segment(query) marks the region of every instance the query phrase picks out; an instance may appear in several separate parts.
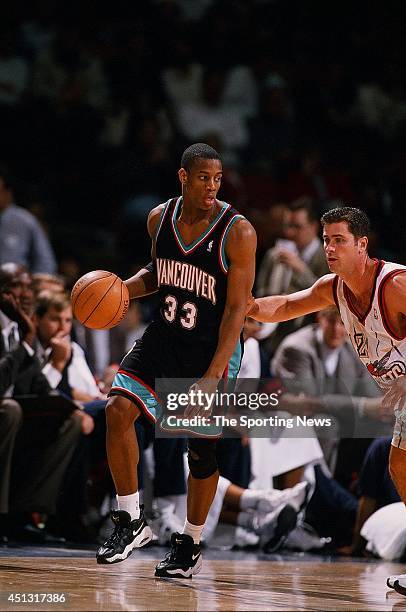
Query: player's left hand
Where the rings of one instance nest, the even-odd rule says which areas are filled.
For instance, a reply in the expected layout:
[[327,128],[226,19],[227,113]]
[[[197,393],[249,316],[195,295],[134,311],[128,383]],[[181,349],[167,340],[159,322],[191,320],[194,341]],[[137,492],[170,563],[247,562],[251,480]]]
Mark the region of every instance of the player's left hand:
[[391,385],[389,389],[385,394],[382,401],[382,407],[388,409],[392,410],[406,408],[406,374],[396,379]]
[[194,416],[199,416],[210,417],[216,402],[216,392],[219,381],[216,379],[203,377],[195,383],[189,388],[190,400],[189,404],[185,410],[185,417],[190,418]]

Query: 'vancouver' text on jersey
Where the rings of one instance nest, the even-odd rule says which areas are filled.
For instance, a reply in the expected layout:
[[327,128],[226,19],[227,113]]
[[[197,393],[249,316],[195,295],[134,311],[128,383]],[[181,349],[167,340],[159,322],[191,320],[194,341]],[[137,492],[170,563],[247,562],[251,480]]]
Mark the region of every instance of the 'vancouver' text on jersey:
[[182,197],[170,200],[166,203],[158,225],[156,239],[156,271],[159,290],[159,318],[184,342],[196,342],[199,337],[213,335],[213,343],[217,342],[219,329],[226,301],[228,264],[225,252],[225,246],[228,233],[235,222],[244,217],[228,204],[220,201],[222,206],[216,217],[199,237],[187,246],[183,241],[176,222],[181,210]]

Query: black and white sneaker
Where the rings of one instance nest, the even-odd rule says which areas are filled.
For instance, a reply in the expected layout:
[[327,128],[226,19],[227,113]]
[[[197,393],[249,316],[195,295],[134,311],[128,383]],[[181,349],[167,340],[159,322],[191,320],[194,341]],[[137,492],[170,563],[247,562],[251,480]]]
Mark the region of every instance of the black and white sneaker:
[[253,527],[257,523],[256,533],[261,536],[261,543],[264,553],[274,553],[281,548],[291,531],[296,527],[298,514],[295,508],[289,504],[286,505],[262,517],[255,517]]
[[99,549],[96,556],[97,563],[102,564],[108,564],[117,563],[126,559],[132,552],[134,548],[140,548],[152,540],[152,532],[145,519],[143,509],[141,508],[140,518],[132,521],[129,513],[121,510],[113,510],[111,513],[111,518],[114,524],[114,531]]
[[184,534],[174,533],[171,537],[171,549],[160,563],[155,567],[155,576],[160,577],[183,578],[190,578],[194,575],[200,572],[202,564],[202,559],[200,545],[194,544],[192,536]]

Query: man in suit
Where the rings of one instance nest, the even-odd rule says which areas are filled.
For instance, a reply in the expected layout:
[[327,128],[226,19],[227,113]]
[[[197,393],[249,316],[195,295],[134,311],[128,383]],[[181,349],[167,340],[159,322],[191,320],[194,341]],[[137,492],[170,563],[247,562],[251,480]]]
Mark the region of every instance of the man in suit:
[[[328,272],[328,268],[321,240],[318,236],[319,226],[318,216],[309,199],[301,198],[290,206],[290,220],[286,228],[286,240],[282,240],[266,252],[259,269],[256,293],[258,297],[296,292],[309,287],[319,278]],[[302,317],[293,320],[275,324],[265,324],[269,329],[270,335],[265,347],[272,356],[283,338],[303,326],[307,321]],[[265,334],[260,334],[260,338],[265,338]]]
[[28,314],[32,308],[32,293],[30,289],[30,276],[23,266],[12,263],[0,265],[0,398],[0,516],[0,532],[4,532],[8,514],[13,514],[13,520],[19,515],[36,511],[51,514],[55,512],[57,498],[60,491],[64,474],[81,434],[81,419],[75,414],[59,414],[55,412],[53,416],[23,414],[18,398],[27,395],[42,397],[50,396],[52,392],[32,348],[35,337],[35,328]]
[[[365,452],[370,439],[376,435],[388,435],[393,417],[382,405],[382,394],[378,387],[360,362],[351,345],[347,340],[347,335],[339,313],[336,307],[330,307],[317,314],[317,324],[307,326],[289,335],[282,341],[271,362],[271,372],[276,376],[281,377],[288,393],[281,398],[280,406],[293,413],[311,415],[325,413],[333,416],[339,426],[339,436],[349,438],[364,438],[365,444],[358,440],[349,439],[344,442],[356,464],[361,464],[363,457],[356,457],[356,447]],[[328,460],[334,464],[331,438],[329,442],[320,440]]]

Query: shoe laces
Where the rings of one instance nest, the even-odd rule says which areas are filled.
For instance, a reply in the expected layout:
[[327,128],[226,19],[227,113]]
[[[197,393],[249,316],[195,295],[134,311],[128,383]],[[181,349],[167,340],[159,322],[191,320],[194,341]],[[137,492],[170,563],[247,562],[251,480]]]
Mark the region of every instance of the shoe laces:
[[123,530],[125,529],[124,527],[116,524],[113,532],[109,537],[106,542],[106,545],[114,545],[119,543],[122,537]]

